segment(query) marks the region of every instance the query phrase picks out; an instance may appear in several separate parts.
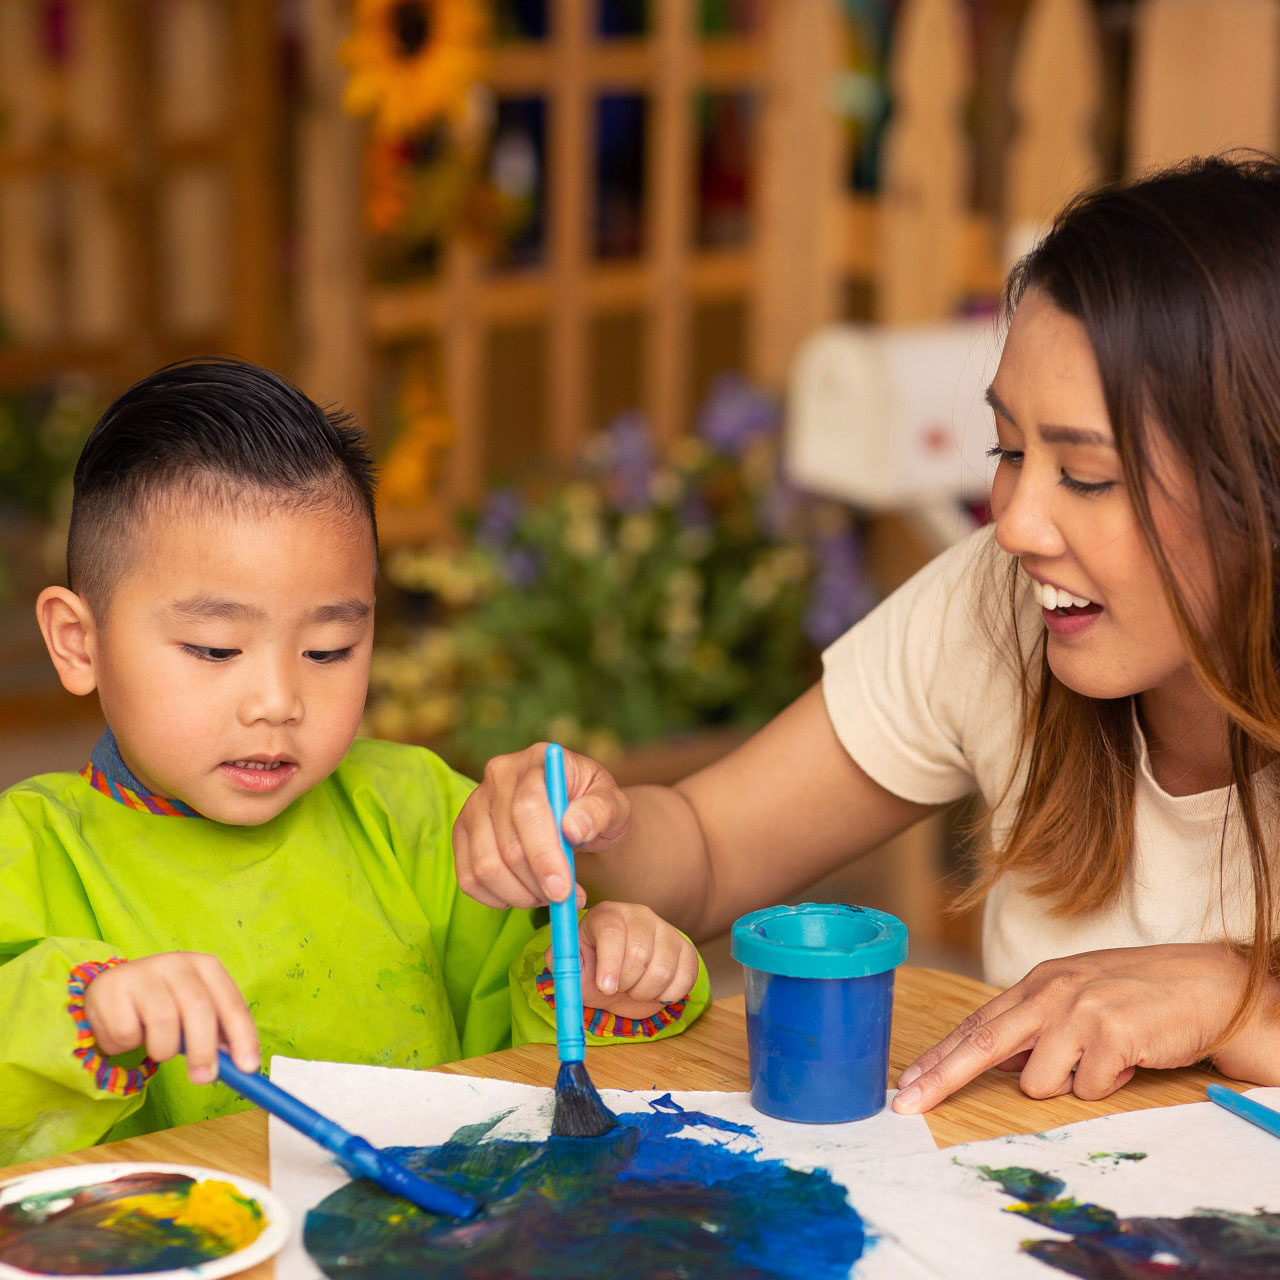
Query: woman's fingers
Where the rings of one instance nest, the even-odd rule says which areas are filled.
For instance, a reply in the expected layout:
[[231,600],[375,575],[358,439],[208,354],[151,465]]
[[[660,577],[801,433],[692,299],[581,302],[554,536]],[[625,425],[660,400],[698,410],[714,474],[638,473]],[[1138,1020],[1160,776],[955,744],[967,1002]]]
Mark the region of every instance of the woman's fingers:
[[1016,986],[1001,993],[968,1016],[940,1042],[922,1054],[902,1071],[897,1084],[900,1089],[910,1086],[920,1075],[937,1065],[976,1032],[1002,1013],[1016,1006],[1022,998]]
[[[915,1114],[929,1110],[955,1091],[993,1066],[1030,1047],[1038,1029],[1033,1015],[1029,1015],[1025,1003],[987,1020],[976,1021],[958,1041],[956,1035],[972,1020],[968,1019],[935,1049],[918,1059],[919,1064],[932,1057],[932,1063],[913,1076],[905,1088],[900,1088],[892,1107],[898,1113]],[[933,1056],[948,1043],[951,1048],[940,1057]]]

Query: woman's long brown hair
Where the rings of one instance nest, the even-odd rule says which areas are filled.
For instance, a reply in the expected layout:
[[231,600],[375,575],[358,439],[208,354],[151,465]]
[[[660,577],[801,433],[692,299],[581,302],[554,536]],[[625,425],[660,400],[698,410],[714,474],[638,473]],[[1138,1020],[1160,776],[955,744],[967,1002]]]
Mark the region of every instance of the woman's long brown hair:
[[[1036,288],[1084,325],[1093,349],[1127,489],[1195,674],[1228,721],[1232,806],[1242,823],[1252,868],[1254,920],[1248,983],[1226,1037],[1253,1004],[1267,976],[1278,968],[1276,815],[1280,789],[1275,770],[1259,771],[1280,752],[1280,389],[1280,166],[1265,157],[1199,159],[1129,184],[1102,188],[1078,198],[1060,214],[1048,236],[1015,268],[1005,290],[1009,316],[1027,288]],[[1013,780],[1025,769],[1026,779],[1007,838],[981,860],[977,881],[958,905],[976,903],[1002,874],[1016,870],[1056,915],[1072,916],[1096,909],[1119,893],[1133,849],[1136,758],[1131,698],[1098,701],[1073,692],[1051,674],[1041,638],[1013,655],[1022,673],[1023,741]],[[1152,496],[1162,488],[1161,465],[1170,452],[1193,479],[1197,512],[1212,568],[1212,599],[1191,600],[1153,520]],[[1016,561],[1009,568],[1007,604],[1017,619]],[[1224,823],[1218,874],[1223,873],[1227,827]]]

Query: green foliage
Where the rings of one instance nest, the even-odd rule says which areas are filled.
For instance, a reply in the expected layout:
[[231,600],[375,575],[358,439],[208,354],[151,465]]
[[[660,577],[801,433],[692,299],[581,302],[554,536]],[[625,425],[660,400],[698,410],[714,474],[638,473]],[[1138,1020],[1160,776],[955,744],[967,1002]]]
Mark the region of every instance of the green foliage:
[[766,426],[718,450],[693,437],[680,443],[667,465],[653,466],[639,418],[626,419],[595,443],[586,461],[586,475],[530,502],[500,491],[465,523],[466,538],[458,548],[399,551],[389,556],[385,575],[402,593],[373,666],[367,728],[385,736],[429,741],[458,766],[475,772],[490,757],[548,737],[608,761],[625,745],[648,742],[706,726],[759,725],[802,691],[817,675],[816,650],[804,629],[822,539],[845,521],[831,506],[800,501],[777,481],[776,413]]

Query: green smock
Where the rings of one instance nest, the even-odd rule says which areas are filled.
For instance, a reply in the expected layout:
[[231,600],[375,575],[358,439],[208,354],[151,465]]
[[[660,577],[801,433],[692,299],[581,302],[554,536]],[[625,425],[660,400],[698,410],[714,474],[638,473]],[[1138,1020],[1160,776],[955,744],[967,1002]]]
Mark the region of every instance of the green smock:
[[[450,836],[454,818],[474,785],[426,749],[359,739],[332,775],[267,823],[250,827],[141,811],[93,788],[80,774],[54,773],[30,779],[0,794],[0,1166],[223,1114],[248,1106],[223,1085],[191,1085],[182,1057],[163,1064],[142,1089],[127,1096],[98,1086],[93,1072],[75,1055],[76,1027],[67,1005],[70,970],[81,963],[183,950],[216,954],[238,985],[258,1026],[265,1064],[275,1052],[303,1058],[422,1068],[523,1043],[555,1041],[554,1010],[538,987],[549,937],[529,911],[490,909],[463,894],[456,881]],[[676,1034],[707,1006],[710,988],[703,966],[690,997],[642,1023],[596,1013],[594,1026],[623,1034],[588,1034],[589,1045]],[[134,1066],[141,1052],[110,1061]]]

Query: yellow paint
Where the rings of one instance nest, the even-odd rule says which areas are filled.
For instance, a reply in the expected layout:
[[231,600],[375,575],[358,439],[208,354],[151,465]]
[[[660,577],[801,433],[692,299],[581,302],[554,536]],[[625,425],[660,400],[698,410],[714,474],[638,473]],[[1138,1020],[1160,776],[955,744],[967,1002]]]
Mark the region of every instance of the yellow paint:
[[244,1247],[259,1236],[266,1225],[261,1208],[256,1201],[244,1196],[225,1180],[200,1180],[182,1192],[144,1194],[120,1200],[103,1225],[110,1227],[134,1213],[157,1220],[171,1221],[174,1225],[204,1232],[236,1249]]

